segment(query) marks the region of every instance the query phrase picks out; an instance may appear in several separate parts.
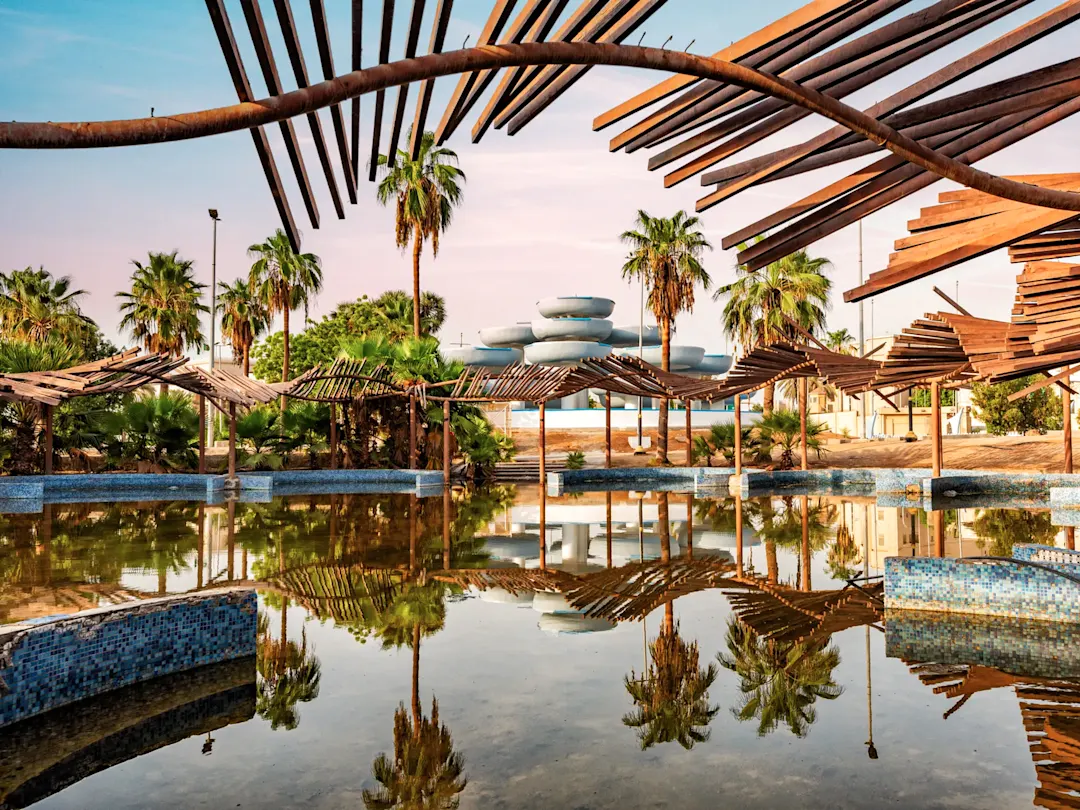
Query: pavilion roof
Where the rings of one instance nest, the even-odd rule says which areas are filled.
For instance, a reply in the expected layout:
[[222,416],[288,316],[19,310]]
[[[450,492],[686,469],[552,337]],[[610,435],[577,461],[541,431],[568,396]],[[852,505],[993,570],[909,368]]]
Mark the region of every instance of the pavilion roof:
[[405,389],[396,383],[389,368],[383,363],[373,364],[368,357],[358,360],[339,357],[331,363],[314,367],[288,383],[280,384],[283,388],[282,392],[293,398],[324,402],[347,402],[357,399],[365,399],[389,396],[400,396],[406,393]]

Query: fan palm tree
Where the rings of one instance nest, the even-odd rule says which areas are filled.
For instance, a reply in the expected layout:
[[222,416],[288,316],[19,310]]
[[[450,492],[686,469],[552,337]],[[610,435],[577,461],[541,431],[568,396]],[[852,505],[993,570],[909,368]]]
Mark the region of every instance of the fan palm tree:
[[[421,319],[423,304],[420,291],[420,260],[425,241],[430,240],[434,258],[438,253],[440,236],[451,224],[454,208],[461,204],[466,176],[459,167],[457,154],[448,148],[436,148],[434,132],[423,132],[417,159],[413,160],[409,152],[398,150],[396,156],[378,155],[377,163],[385,173],[377,189],[377,199],[384,207],[394,201],[396,208],[396,245],[403,250],[412,242],[413,278],[413,321],[414,337],[423,335]],[[411,141],[411,130],[405,141]]]
[[[296,253],[283,230],[279,229],[263,243],[250,245],[247,253],[255,259],[250,271],[249,282],[255,296],[265,307],[268,319],[281,312],[283,320],[283,353],[282,382],[289,381],[289,359],[290,315],[293,310],[307,305],[322,288],[323,274],[319,257],[310,253]],[[285,409],[285,397],[281,397],[281,408]]]
[[218,302],[222,310],[221,323],[222,335],[232,345],[234,360],[241,364],[245,377],[250,373],[250,353],[256,339],[268,328],[270,319],[266,304],[256,293],[249,280],[237,279],[231,285],[220,281]]
[[[709,288],[712,280],[700,262],[703,254],[711,246],[699,229],[700,219],[680,211],[670,218],[654,217],[639,209],[634,230],[624,232],[619,238],[632,248],[621,271],[625,279],[641,279],[648,289],[648,305],[657,321],[661,333],[663,371],[670,370],[671,335],[678,313],[693,311],[695,287]],[[661,399],[659,417],[657,458],[662,463],[668,462],[668,404],[666,399]]]
[[[380,320],[378,331],[392,341],[414,336],[413,299],[404,292],[399,290],[391,290],[382,294],[373,302]],[[420,298],[420,315],[421,337],[430,337],[439,331],[446,319],[446,304],[442,297],[430,291],[422,291]]]
[[72,288],[71,278],[67,276],[55,278],[43,268],[35,271],[29,267],[0,274],[0,325],[8,336],[34,341],[42,341],[51,337],[78,343],[89,328],[93,328],[93,321],[82,314],[78,300],[87,293],[83,290]]
[[209,311],[201,301],[201,294],[205,286],[194,279],[192,261],[179,257],[176,250],[169,254],[151,252],[145,265],[136,260],[131,261],[136,270],[131,277],[132,289],[128,292],[119,292],[115,295],[122,300],[120,329],[126,330],[150,352],[167,352],[174,356],[180,356],[189,348],[201,349],[206,346],[200,323],[200,315]]
[[[803,342],[804,338],[791,322],[811,333],[824,330],[832,282],[822,273],[831,263],[828,259],[811,257],[805,250],[800,250],[753,273],[739,265],[737,281],[716,289],[714,300],[727,296],[723,314],[724,332],[747,353],[757,346],[782,341]],[[772,384],[764,389],[763,411],[767,414],[773,410],[775,392]]]
[[824,342],[827,347],[836,352],[846,354],[854,354],[857,348],[854,336],[845,327],[841,329],[827,332]]
[[784,724],[799,738],[805,737],[816,720],[815,704],[818,699],[833,700],[840,696],[844,689],[833,680],[833,671],[840,663],[839,650],[834,646],[823,647],[819,642],[780,643],[759,637],[735,618],[730,618],[725,636],[727,651],[718,653],[716,658],[722,667],[739,675],[742,698],[739,706],[731,708],[733,715],[741,721],[758,720],[758,736],[765,736]]
[[282,621],[281,638],[275,639],[269,634],[269,623],[262,612],[258,616],[257,667],[258,680],[256,703],[256,714],[270,722],[272,731],[282,728],[289,730],[297,728],[300,719],[295,705],[300,702],[308,702],[318,697],[321,678],[321,664],[313,650],[309,650],[305,631],[299,645],[287,638],[286,614],[288,606],[287,601],[282,607]]
[[[781,452],[777,464],[778,469],[792,469],[795,464],[795,451],[801,444],[801,417],[794,411],[784,409],[773,411],[763,417],[755,427],[763,453],[770,454],[774,448],[779,448]],[[819,460],[826,452],[820,436],[826,429],[823,423],[808,421],[806,426],[807,440],[806,452],[815,452]]]

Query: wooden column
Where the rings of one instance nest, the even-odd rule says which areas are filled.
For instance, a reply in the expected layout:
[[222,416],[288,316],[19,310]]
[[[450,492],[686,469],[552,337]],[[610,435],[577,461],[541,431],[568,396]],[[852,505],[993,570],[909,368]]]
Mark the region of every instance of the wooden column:
[[538,446],[539,454],[539,482],[542,489],[546,486],[546,426],[545,422],[546,416],[546,403],[542,401],[539,405],[539,433]]
[[612,494],[609,490],[606,494],[606,565],[608,569],[612,568],[613,564],[612,531]]
[[742,499],[741,492],[737,491],[735,497],[735,521],[736,547],[736,575],[741,578],[744,572],[743,565],[743,518]]
[[229,406],[229,436],[228,459],[228,477],[231,481],[236,475],[236,404],[230,401]]
[[742,436],[741,429],[742,425],[741,416],[741,395],[734,396],[734,453],[735,475],[739,477],[742,473]]
[[416,400],[415,395],[409,395],[409,469],[417,469],[417,435],[416,412]]
[[605,468],[611,468],[612,463],[611,412],[611,392],[607,391],[605,401]]
[[807,417],[808,379],[805,377],[800,377],[798,385],[799,413],[800,417],[801,466],[801,470],[808,470],[807,428]]
[[1063,388],[1061,395],[1063,410],[1064,466],[1064,473],[1073,473],[1072,417],[1071,414],[1071,393],[1067,390]]
[[197,531],[198,537],[197,558],[196,565],[197,569],[196,574],[196,589],[201,589],[203,585],[204,557],[205,551],[205,503],[199,503],[197,510],[198,527]]
[[43,405],[44,417],[44,436],[45,440],[44,455],[44,474],[53,474],[54,432],[54,407],[51,405]]
[[1065,536],[1066,548],[1069,550],[1075,550],[1075,527],[1065,527]]
[[442,518],[443,540],[443,568],[447,570],[451,569],[451,552],[452,552],[450,528],[451,528],[450,514],[451,506],[451,491],[449,487],[444,487],[443,494],[443,513]]
[[936,380],[930,385],[931,401],[931,433],[932,473],[933,477],[940,477],[942,467],[942,442],[940,396],[940,384]]
[[807,592],[811,591],[811,555],[809,537],[809,497],[804,494],[801,498],[801,562],[800,566],[801,574],[800,589]]
[[685,400],[685,428],[687,445],[686,458],[686,466],[691,468],[694,464],[693,453],[692,416],[692,406],[690,400]]
[[693,538],[694,526],[693,522],[694,516],[694,497],[693,493],[688,493],[687,498],[687,544],[686,553],[687,559],[693,559]]
[[450,484],[451,472],[451,431],[450,400],[444,400],[443,405],[443,457],[442,461],[443,471],[444,487],[448,488]]
[[945,524],[942,511],[931,511],[932,526],[934,534],[935,546],[935,553],[940,558],[945,557],[945,536],[944,534]]
[[337,408],[336,403],[331,402],[329,406],[330,412],[330,468],[334,470],[338,469],[338,439]]
[[207,424],[206,419],[206,403],[204,395],[199,395],[198,399],[199,411],[199,428],[198,451],[198,474],[206,474],[206,428]]
[[227,580],[231,582],[234,580],[235,572],[235,519],[236,499],[228,499],[227,504]]
[[539,566],[541,570],[546,569],[546,488],[542,483],[539,486]]

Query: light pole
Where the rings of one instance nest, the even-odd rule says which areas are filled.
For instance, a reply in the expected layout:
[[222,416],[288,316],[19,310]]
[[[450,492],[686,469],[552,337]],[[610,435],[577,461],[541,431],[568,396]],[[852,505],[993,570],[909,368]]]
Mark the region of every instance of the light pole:
[[[208,212],[213,224],[211,287],[210,326],[209,333],[210,352],[209,371],[213,371],[215,366],[216,318],[216,258],[217,226],[219,219],[218,210],[210,208]],[[206,421],[204,428],[207,434],[205,438],[206,445],[211,445],[213,436],[212,421]]]
[[[639,324],[639,359],[643,362],[643,340],[644,318],[644,275],[641,276],[640,297]],[[637,444],[636,453],[643,453],[643,398],[638,395],[637,422]]]

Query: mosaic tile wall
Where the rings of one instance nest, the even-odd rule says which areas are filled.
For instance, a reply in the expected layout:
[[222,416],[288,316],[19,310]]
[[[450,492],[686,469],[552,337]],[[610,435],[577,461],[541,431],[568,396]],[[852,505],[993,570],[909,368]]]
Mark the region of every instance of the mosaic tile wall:
[[1080,569],[1080,552],[1051,546],[1032,544],[1015,544],[1011,555],[1015,559],[1024,560],[1052,565],[1056,568],[1076,574]]
[[257,605],[254,590],[228,590],[190,596],[170,597],[90,611],[39,625],[17,625],[0,630],[0,727],[61,706],[155,677],[255,654]]
[[906,557],[889,557],[885,562],[884,595],[886,608],[978,614],[1066,622],[1080,622],[1080,584],[1051,571],[1006,563],[992,564],[975,564],[953,559]]
[[886,656],[909,662],[934,662],[944,664],[973,664],[991,667],[1016,675],[1049,678],[1080,677],[1080,625],[1009,618],[901,610],[886,612]]

